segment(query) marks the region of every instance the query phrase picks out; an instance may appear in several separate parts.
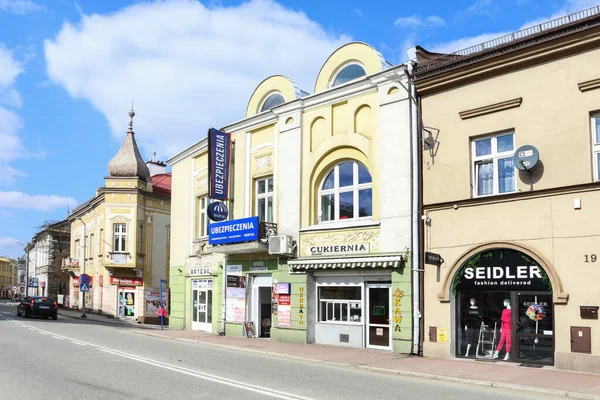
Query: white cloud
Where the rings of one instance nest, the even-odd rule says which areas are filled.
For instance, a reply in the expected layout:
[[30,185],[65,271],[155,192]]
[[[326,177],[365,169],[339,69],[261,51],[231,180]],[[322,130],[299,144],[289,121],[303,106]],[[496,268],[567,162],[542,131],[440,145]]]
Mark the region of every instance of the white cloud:
[[0,193],[0,208],[23,209],[45,211],[51,211],[60,208],[73,208],[77,206],[77,202],[74,198],[51,195],[31,195],[16,191],[5,191]]
[[173,0],[132,5],[110,15],[83,15],[79,23],[64,23],[56,37],[45,41],[45,53],[48,74],[52,82],[63,86],[72,97],[89,101],[106,117],[113,135],[121,140],[127,128],[127,113],[134,100],[136,115],[135,124],[136,138],[147,156],[155,151],[162,157],[170,156],[204,137],[209,127],[219,127],[243,118],[249,98],[258,84],[269,75],[280,74],[290,77],[304,90],[311,91],[321,66],[334,49],[350,40],[347,36],[330,34],[303,13],[290,10],[270,0],[255,0],[233,7],[207,7],[195,0]]
[[29,0],[0,0],[0,11],[3,11],[19,15],[24,15],[29,13],[41,11],[46,9],[45,6],[37,4]]
[[444,19],[438,16],[433,15],[425,18],[415,15],[411,16],[405,17],[400,17],[395,20],[394,25],[400,27],[407,28],[426,27],[441,26],[445,26],[446,23]]
[[0,236],[0,246],[4,246],[17,244],[16,243],[16,239],[15,239],[8,237],[4,237]]
[[0,183],[4,182],[6,183],[10,183],[14,182],[17,178],[28,176],[25,172],[18,170],[13,167],[9,165],[0,165]]
[[491,0],[477,0],[463,12],[460,14],[459,18],[462,19],[475,16],[483,15],[488,16],[492,16],[494,12],[497,8],[497,4]]
[[[450,53],[476,45],[513,33],[513,31],[496,32],[480,34],[475,36],[462,38],[447,42],[430,45],[426,47],[429,51],[443,53]],[[525,23],[519,28],[514,31],[516,31],[536,25],[598,5],[598,0],[566,0],[558,10],[552,14],[546,17],[541,17]]]
[[22,102],[19,94],[14,87],[17,77],[23,73],[23,68],[10,51],[0,42],[0,143],[2,147],[2,151],[0,151],[0,183],[13,181],[24,173],[7,164],[10,162],[27,156],[27,152],[18,134],[23,125],[21,118],[16,112],[8,108],[19,108]]
[[353,11],[355,14],[361,17],[364,15],[363,11],[362,10],[358,8],[354,8]]

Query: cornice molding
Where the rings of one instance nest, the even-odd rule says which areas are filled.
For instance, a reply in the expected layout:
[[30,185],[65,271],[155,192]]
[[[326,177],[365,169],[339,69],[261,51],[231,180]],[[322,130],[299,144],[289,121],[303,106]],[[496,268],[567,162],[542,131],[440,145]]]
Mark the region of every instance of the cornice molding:
[[600,89],[600,78],[599,78],[587,81],[578,83],[578,87],[581,92],[584,92],[597,89]]
[[522,103],[522,97],[517,98],[489,105],[459,112],[460,118],[464,120],[481,116],[505,110],[519,107]]

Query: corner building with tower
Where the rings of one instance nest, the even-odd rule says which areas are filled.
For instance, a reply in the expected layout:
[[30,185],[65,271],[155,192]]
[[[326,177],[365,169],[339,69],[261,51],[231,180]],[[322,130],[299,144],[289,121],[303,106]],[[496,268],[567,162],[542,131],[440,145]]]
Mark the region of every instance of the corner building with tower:
[[313,94],[309,94],[285,76],[271,76],[260,83],[250,97],[244,119],[221,128],[231,136],[228,208],[227,221],[215,222],[209,220],[209,144],[206,138],[171,157],[173,188],[170,328],[191,329],[236,336],[252,336],[293,343],[315,343],[363,348],[367,347],[402,353],[418,352],[420,314],[413,280],[419,264],[412,250],[417,237],[418,219],[412,193],[418,164],[413,156],[416,109],[409,94],[414,88],[409,83],[406,65],[393,66],[368,44],[353,42],[340,47],[325,62],[316,78]]
[[598,319],[600,267],[598,242],[600,234],[600,173],[600,73],[596,65],[600,57],[600,7],[590,9],[451,54],[433,54],[417,46],[412,53],[417,62],[414,77],[419,96],[423,145],[422,170],[424,255],[431,252],[441,256],[441,263],[425,264],[425,333],[423,350],[424,356],[503,360],[529,365],[548,365],[577,371],[600,372],[600,323]]

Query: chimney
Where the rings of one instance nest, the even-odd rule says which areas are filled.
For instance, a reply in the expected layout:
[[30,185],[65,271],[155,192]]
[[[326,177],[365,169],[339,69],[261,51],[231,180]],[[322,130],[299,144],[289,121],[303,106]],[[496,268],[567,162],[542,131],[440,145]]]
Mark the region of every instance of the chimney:
[[147,161],[146,164],[148,168],[150,171],[150,176],[153,176],[158,174],[162,174],[166,173],[166,165],[163,161],[157,160],[156,159],[156,151],[155,153],[154,151],[152,160]]

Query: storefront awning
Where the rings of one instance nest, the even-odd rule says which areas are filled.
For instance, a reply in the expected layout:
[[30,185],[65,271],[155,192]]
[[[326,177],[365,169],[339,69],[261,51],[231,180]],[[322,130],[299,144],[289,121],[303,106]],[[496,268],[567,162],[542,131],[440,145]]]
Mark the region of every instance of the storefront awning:
[[369,268],[397,268],[401,266],[402,262],[406,260],[406,257],[401,255],[395,255],[391,256],[365,257],[326,259],[309,258],[292,260],[288,261],[288,265],[291,271],[298,271],[316,269],[356,269],[360,268],[364,269]]

